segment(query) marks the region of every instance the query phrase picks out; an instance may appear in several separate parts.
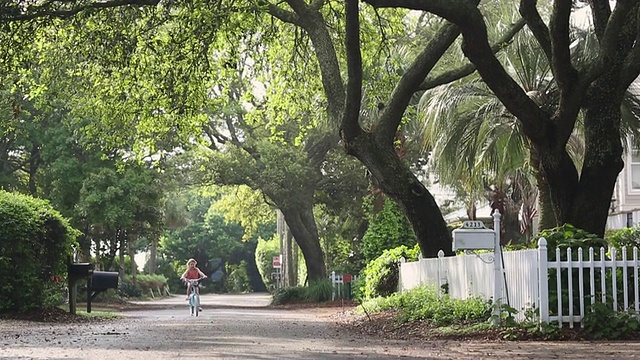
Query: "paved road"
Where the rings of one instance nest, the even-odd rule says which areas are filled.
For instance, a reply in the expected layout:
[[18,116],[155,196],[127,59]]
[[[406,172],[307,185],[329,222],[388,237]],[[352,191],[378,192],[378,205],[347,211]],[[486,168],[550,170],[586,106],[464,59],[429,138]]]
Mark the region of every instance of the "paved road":
[[244,295],[203,295],[204,310],[199,317],[189,316],[185,299],[180,296],[146,303],[150,308],[123,312],[123,318],[95,324],[47,324],[18,321],[0,321],[0,359],[155,359],[317,359],[321,360],[370,358],[380,360],[403,358],[452,359],[636,359],[640,356],[640,342],[593,343],[589,342],[535,342],[427,341],[419,343],[357,337],[344,331],[333,321],[341,309],[318,309],[293,311],[264,308],[269,301],[268,294]]
[[[266,293],[252,293],[248,294],[201,294],[201,303],[204,309],[213,308],[232,307],[237,308],[252,307],[256,308],[265,307],[269,305],[272,299],[270,294]],[[166,307],[164,308],[184,306],[187,309],[187,302],[184,295],[173,295],[172,297],[155,300],[138,301],[134,301],[133,304],[147,305],[155,307]]]
[[0,358],[5,359],[137,359],[177,359],[186,358],[209,359],[339,359],[362,358],[391,359],[407,353],[403,346],[383,341],[357,339],[344,333],[329,319],[341,309],[279,310],[265,307],[269,302],[270,296],[263,294],[243,295],[203,295],[202,300],[204,310],[199,317],[190,316],[184,298],[179,296],[145,303],[149,308],[122,312],[124,318],[97,324],[46,324],[11,321],[0,322]]

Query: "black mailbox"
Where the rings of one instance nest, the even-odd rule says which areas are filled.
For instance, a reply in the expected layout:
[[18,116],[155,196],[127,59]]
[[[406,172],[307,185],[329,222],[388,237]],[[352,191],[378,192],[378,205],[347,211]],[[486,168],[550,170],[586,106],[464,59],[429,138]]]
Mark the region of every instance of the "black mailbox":
[[88,277],[93,271],[93,263],[70,263],[68,267],[69,277],[70,282],[72,283],[80,279]]
[[115,272],[93,271],[91,281],[91,289],[94,291],[103,291],[112,288],[116,289],[118,287],[118,283],[119,273]]

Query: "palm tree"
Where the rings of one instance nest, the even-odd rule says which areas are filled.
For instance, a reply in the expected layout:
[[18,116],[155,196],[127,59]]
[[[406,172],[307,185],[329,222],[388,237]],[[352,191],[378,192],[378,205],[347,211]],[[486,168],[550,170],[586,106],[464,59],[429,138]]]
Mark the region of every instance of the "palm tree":
[[[491,202],[504,213],[503,221],[508,239],[515,240],[517,232],[522,231],[530,238],[531,230],[530,216],[525,216],[525,226],[519,226],[518,214],[520,210],[529,214],[536,212],[535,200],[537,195],[531,163],[532,159],[528,143],[521,130],[519,123],[476,75],[426,92],[420,100],[423,118],[423,136],[425,149],[432,149],[431,166],[443,183],[468,194],[467,206],[471,206],[483,198]],[[548,64],[543,55],[526,36],[520,35],[502,53],[502,58],[511,73],[530,96],[542,105],[554,105],[555,91]],[[546,223],[545,211],[540,211],[541,223]]]
[[[432,165],[442,182],[452,187],[465,189],[470,195],[469,201],[474,203],[479,197],[479,193],[468,190],[491,186],[494,194],[503,194],[508,220],[504,222],[508,224],[514,215],[509,212],[520,209],[520,229],[525,235],[527,242],[531,239],[531,228],[533,216],[539,216],[539,228],[551,228],[559,225],[554,217],[545,180],[541,181],[541,174],[535,170],[539,168],[537,155],[532,151],[517,119],[511,115],[478,77],[474,77],[440,87],[425,93],[421,101],[423,120],[423,136],[425,148],[432,149]],[[551,112],[558,106],[558,92],[552,77],[548,62],[529,33],[523,31],[500,55],[511,75],[537,104],[546,111]],[[636,94],[627,92],[623,107],[622,133],[626,136],[638,133],[640,118],[640,101]],[[588,60],[598,49],[593,47],[596,42],[591,39],[592,33],[577,28],[574,32],[573,61],[577,63]],[[583,129],[579,122],[566,146],[578,170],[583,162],[584,146]]]

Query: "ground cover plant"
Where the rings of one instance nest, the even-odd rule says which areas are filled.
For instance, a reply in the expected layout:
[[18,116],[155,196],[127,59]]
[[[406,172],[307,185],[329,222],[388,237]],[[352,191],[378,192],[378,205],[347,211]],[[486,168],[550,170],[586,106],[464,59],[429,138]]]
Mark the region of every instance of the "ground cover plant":
[[344,321],[343,325],[353,331],[366,335],[409,340],[441,338],[454,339],[514,340],[621,340],[640,339],[639,320],[635,314],[618,313],[605,306],[594,307],[584,319],[584,327],[578,325],[573,328],[559,327],[557,323],[541,324],[537,321],[536,308],[528,311],[524,321],[516,322],[513,317],[516,311],[512,308],[510,314],[504,310],[500,327],[496,328],[491,325],[492,304],[477,297],[463,300],[450,298],[447,294],[439,294],[435,287],[424,286],[401,293],[396,293],[386,297],[379,297],[363,301],[354,312],[354,316]]

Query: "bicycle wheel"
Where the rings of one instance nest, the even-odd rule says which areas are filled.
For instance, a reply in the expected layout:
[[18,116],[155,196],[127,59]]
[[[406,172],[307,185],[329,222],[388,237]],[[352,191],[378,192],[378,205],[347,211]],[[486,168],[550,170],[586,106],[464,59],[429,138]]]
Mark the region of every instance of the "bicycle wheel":
[[194,306],[195,316],[199,316],[199,309],[200,305],[199,296],[197,293],[193,295],[194,301]]
[[190,315],[195,315],[195,312],[197,308],[196,304],[196,300],[195,298],[196,296],[193,292],[190,296],[189,302],[190,310]]

